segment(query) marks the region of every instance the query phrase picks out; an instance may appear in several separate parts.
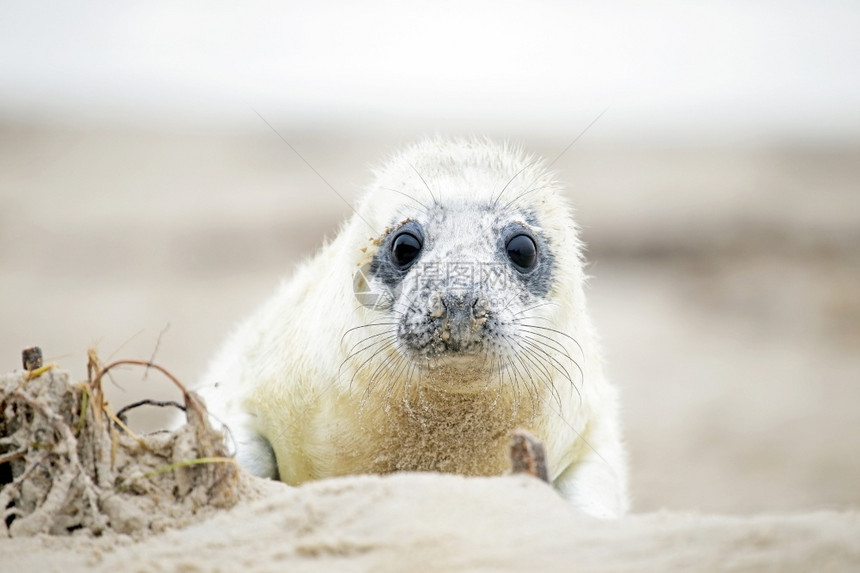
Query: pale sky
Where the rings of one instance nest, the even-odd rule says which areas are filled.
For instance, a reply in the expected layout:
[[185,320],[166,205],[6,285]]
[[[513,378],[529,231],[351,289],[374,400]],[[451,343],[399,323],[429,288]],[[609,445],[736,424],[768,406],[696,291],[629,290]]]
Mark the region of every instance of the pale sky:
[[572,133],[609,107],[598,134],[666,137],[727,138],[786,137],[804,139],[860,140],[860,2],[762,1],[688,2],[675,1],[477,2],[330,2],[253,0],[233,3],[211,1],[125,2],[0,1],[0,121],[29,119],[176,126],[187,125],[240,128],[257,120],[252,107],[274,121],[303,125],[349,125],[395,132],[400,129],[515,130],[551,134]]

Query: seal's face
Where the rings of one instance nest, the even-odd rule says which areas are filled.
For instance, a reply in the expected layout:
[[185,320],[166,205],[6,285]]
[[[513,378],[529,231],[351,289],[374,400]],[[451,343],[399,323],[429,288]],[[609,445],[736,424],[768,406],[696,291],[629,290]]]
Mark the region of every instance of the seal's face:
[[[405,151],[378,170],[351,223],[349,238],[355,267],[354,288],[360,303],[342,343],[347,354],[342,370],[349,374],[349,385],[361,378],[368,393],[378,387],[388,393],[401,386],[405,392],[420,391],[424,380],[441,387],[473,392],[498,381],[498,388],[513,387],[513,395],[552,387],[554,378],[575,379],[579,318],[584,314],[583,280],[580,245],[571,213],[557,183],[541,162],[507,146],[472,140],[459,141],[427,140]],[[368,227],[377,234],[368,238]]]
[[372,260],[370,274],[392,294],[387,310],[392,323],[396,324],[396,347],[400,353],[414,363],[431,369],[444,366],[498,370],[529,348],[521,332],[544,304],[553,282],[554,255],[533,212],[509,209],[492,202],[473,201],[464,198],[441,203],[435,203],[392,225]]

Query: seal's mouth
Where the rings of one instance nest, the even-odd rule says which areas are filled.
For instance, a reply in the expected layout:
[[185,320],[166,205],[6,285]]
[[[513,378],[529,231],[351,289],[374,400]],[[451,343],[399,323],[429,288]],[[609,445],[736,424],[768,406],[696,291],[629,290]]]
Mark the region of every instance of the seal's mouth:
[[488,356],[484,353],[480,353],[466,354],[458,352],[447,352],[437,355],[426,361],[423,367],[427,371],[432,372],[445,369],[463,371],[485,371],[489,369],[490,362]]
[[458,393],[462,392],[471,393],[480,392],[495,384],[499,384],[507,369],[494,362],[486,353],[470,354],[448,352],[429,359],[419,359],[415,362],[416,370],[421,372],[422,379],[447,392]]

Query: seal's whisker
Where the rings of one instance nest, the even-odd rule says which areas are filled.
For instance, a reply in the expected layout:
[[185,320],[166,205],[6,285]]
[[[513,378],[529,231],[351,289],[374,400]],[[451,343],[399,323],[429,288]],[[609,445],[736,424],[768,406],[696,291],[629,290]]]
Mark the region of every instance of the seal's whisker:
[[354,370],[350,379],[346,386],[350,390],[356,377],[375,356],[380,352],[385,350],[385,345],[393,345],[396,341],[397,336],[389,332],[384,334],[389,334],[389,337],[377,340],[350,354],[341,362],[334,376],[323,387],[319,389],[319,397],[325,395],[328,391],[337,386],[342,376],[344,367],[347,363],[366,351],[371,349],[375,346],[384,345],[375,349],[372,355],[366,359]]
[[492,199],[491,204],[495,209],[498,205],[498,202],[504,194],[513,181],[527,169],[535,164],[536,160],[525,165],[512,176],[507,182],[495,198]]
[[[585,379],[585,373],[578,361],[573,358],[565,351],[560,353],[566,358],[575,366],[579,373],[581,384],[581,386],[584,385]],[[558,352],[558,350],[544,342],[533,338],[525,333],[522,338],[525,340],[529,340],[531,343],[541,345],[546,349],[556,352]],[[576,387],[570,375],[565,368],[565,373],[569,381]],[[580,402],[582,401],[582,397],[580,394]],[[558,361],[553,356],[553,360]],[[579,388],[577,388],[577,392],[579,392]]]
[[371,323],[360,325],[347,329],[341,337],[340,344],[343,345],[345,337],[352,332],[360,329],[373,327],[378,326],[396,326],[400,323],[396,322],[371,322]]
[[350,353],[343,361],[340,365],[338,371],[340,372],[348,361],[358,357],[360,355],[365,351],[375,346],[396,340],[396,335],[391,332],[380,333],[389,337],[370,342],[358,350]]
[[383,381],[389,381],[384,385],[386,394],[390,388],[389,384],[398,380],[399,373],[402,369],[401,364],[405,365],[408,364],[408,360],[404,355],[402,343],[398,340],[394,344],[392,348],[393,350],[377,368],[368,381],[368,389],[373,385],[378,385]]
[[[403,356],[402,352],[398,352],[399,356],[398,360],[394,363],[393,368],[389,369],[388,381],[384,390],[386,402],[385,407],[387,411],[391,409],[391,398],[396,389],[399,382],[401,382],[401,373],[408,370],[410,366],[410,361]],[[396,348],[401,348],[399,342]]]
[[377,356],[381,353],[390,350],[394,346],[396,339],[394,340],[385,340],[386,344],[379,348],[375,350],[373,354],[363,362],[361,364],[355,371],[352,376],[348,384],[348,388],[352,389],[352,384],[357,376],[365,366],[373,360]]
[[558,303],[554,301],[544,301],[544,302],[528,307],[517,312],[512,315],[515,317],[529,311],[546,306],[554,305],[558,306]]
[[532,350],[521,344],[520,345],[523,354],[540,372],[546,376],[545,380],[538,377],[538,379],[550,392],[553,397],[561,408],[561,397],[558,390],[552,382],[553,378],[552,374],[546,364],[544,359]]
[[542,380],[538,377],[543,386],[547,387],[552,394],[560,404],[561,398],[557,390],[552,382],[553,377],[551,373],[544,363],[540,356],[537,356],[533,350],[524,346],[522,342],[518,340],[505,337],[518,349],[523,352],[514,354],[529,371],[524,363],[520,354],[524,355],[532,365],[542,371],[546,376],[546,380]]
[[531,388],[534,390],[528,390],[529,398],[532,409],[532,416],[537,417],[539,410],[538,406],[540,402],[541,388],[546,386],[546,383],[540,378],[540,374],[535,370],[533,366],[526,365],[522,359],[521,362],[524,366],[531,382]]
[[[376,376],[376,372],[378,371],[393,360],[396,367],[403,359],[399,353],[394,352],[389,354],[377,368],[369,379],[359,401],[359,418],[363,417],[364,410],[368,399],[372,394],[373,388],[378,384],[379,380]],[[391,421],[390,408],[385,397],[382,406],[382,408],[390,422]],[[393,369],[386,371],[390,374]]]
[[513,302],[514,301],[518,298],[518,295],[514,294],[505,304],[498,312],[500,314],[506,311]]
[[381,187],[381,189],[399,194],[406,197],[421,206],[425,212],[425,213],[429,213],[429,207],[425,204],[417,199],[413,196],[409,194],[399,190],[387,187]]
[[495,379],[495,353],[489,352],[485,357],[485,363],[488,358],[490,361],[490,367],[487,371],[492,374],[487,375],[481,392],[483,393],[487,391]]
[[499,381],[498,385],[498,389],[493,403],[491,407],[494,411],[501,399],[504,391],[505,386],[504,382],[505,366],[504,362],[497,356],[494,356],[495,360],[498,364]]
[[521,322],[517,325],[522,328],[529,328],[536,329],[553,332],[559,335],[567,338],[575,344],[584,358],[585,353],[579,342],[572,336],[562,331],[553,328],[547,327],[531,324],[521,323]]
[[570,374],[564,366],[560,362],[537,343],[530,339],[523,337],[523,343],[544,354],[550,366],[551,366],[566,378],[577,393],[579,395],[580,405],[582,404],[582,396],[579,389],[576,385]]
[[554,324],[554,323],[551,317],[534,315],[529,316],[516,318],[512,319],[516,321],[531,320],[539,320],[544,321],[550,324]]
[[537,336],[544,340],[545,345],[551,343],[553,344],[552,348],[559,352],[572,362],[574,360],[568,352],[566,347],[559,341],[554,338],[532,330],[525,330],[523,335],[533,337]]
[[412,379],[417,368],[420,368],[416,362],[412,362],[409,367],[404,384],[404,389],[402,399],[408,417],[414,420],[417,419],[416,415],[411,406],[410,399]]
[[508,387],[510,387],[513,395],[511,415],[511,419],[516,420],[519,406],[519,398],[520,394],[519,389],[519,381],[517,377],[517,370],[516,366],[510,358],[504,355],[503,359],[506,364],[507,371],[509,372],[509,382]]
[[503,378],[502,374],[503,370],[503,365],[500,360],[498,363],[498,369],[496,366],[497,362],[495,353],[491,353],[493,354],[487,378],[482,393],[487,391],[492,383],[496,379],[495,375],[498,371],[498,387],[495,398],[489,408],[491,412],[495,410],[499,402],[501,396],[503,385]]
[[[369,392],[379,381],[378,374],[381,372],[391,374],[391,369],[386,369],[387,366],[394,360],[402,359],[402,353],[396,352],[390,352],[375,368],[370,375],[361,401],[364,401]],[[396,341],[387,348],[389,349],[394,348],[395,350],[399,343]]]
[[388,334],[393,334],[397,331],[394,329],[390,329],[384,331],[367,336],[363,338],[351,346],[347,352],[348,358],[351,357],[356,347],[371,339]]
[[419,178],[429,193],[434,203],[438,205],[439,201],[431,189],[428,183],[417,169],[411,163],[407,162],[409,166],[415,173]]
[[[537,411],[535,407],[537,402],[536,398],[539,392],[539,385],[532,374],[532,367],[527,364],[519,352],[513,354],[523,368],[523,387],[528,395],[529,402],[532,406],[532,413],[536,415]],[[526,381],[526,377],[528,377],[528,381]]]
[[546,189],[550,187],[550,185],[543,185],[531,188],[525,191],[510,201],[502,207],[503,212],[507,210],[516,203],[527,195],[539,191]]
[[538,415],[536,406],[537,404],[536,398],[539,394],[539,386],[543,385],[537,383],[532,375],[532,370],[525,362],[520,352],[513,354],[523,367],[525,374],[529,377],[530,384],[524,384],[529,396],[532,406],[534,416]]
[[572,381],[571,376],[554,354],[560,354],[573,362],[565,353],[559,353],[557,349],[541,340],[536,339],[524,334],[521,338],[524,344],[526,344],[542,353],[550,360],[558,364],[568,379]]
[[[383,391],[384,397],[384,404],[383,408],[389,421],[392,422],[391,409],[391,399],[396,389],[397,384],[400,380],[400,374],[409,366],[409,362],[401,354],[397,360],[389,370],[388,380]],[[371,389],[368,386],[368,391]]]

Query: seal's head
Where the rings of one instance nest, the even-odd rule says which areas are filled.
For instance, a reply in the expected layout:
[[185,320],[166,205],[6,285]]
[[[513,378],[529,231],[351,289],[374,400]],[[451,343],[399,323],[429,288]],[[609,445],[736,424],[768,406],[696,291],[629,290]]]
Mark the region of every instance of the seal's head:
[[552,369],[555,349],[566,347],[570,321],[582,304],[581,248],[568,205],[559,194],[558,185],[542,163],[510,147],[482,141],[429,141],[417,145],[395,157],[376,174],[376,178],[358,212],[363,221],[381,232],[364,251],[364,276],[370,291],[383,294],[362,318],[368,324],[388,325],[389,350],[406,359],[406,363],[431,371],[453,371],[464,388],[487,379],[487,374],[511,368],[530,369],[530,361],[539,368]]

